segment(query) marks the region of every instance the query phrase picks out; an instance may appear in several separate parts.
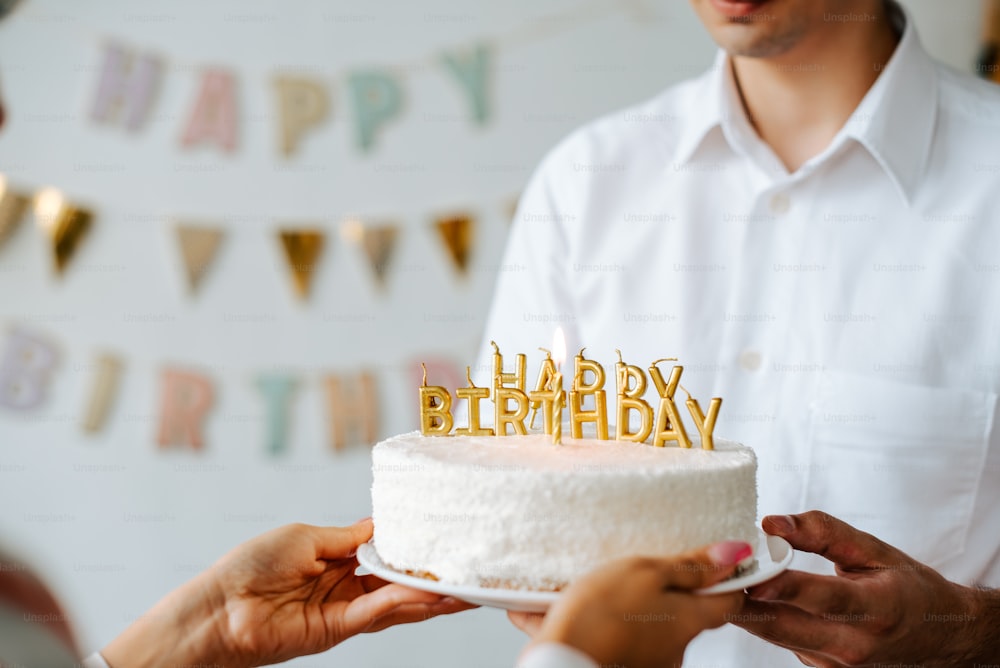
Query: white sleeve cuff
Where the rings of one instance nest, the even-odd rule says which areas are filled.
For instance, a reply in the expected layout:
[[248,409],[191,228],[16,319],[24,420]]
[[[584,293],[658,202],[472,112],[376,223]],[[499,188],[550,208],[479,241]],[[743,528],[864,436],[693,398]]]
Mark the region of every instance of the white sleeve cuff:
[[598,668],[598,664],[589,656],[570,646],[551,642],[533,646],[526,652],[522,656],[515,668]]
[[95,652],[84,659],[80,665],[84,668],[110,668],[110,666],[99,652]]

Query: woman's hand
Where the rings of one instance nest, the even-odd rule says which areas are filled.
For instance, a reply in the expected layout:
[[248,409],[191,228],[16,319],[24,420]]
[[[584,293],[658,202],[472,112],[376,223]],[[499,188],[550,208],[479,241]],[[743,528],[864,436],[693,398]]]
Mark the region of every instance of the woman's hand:
[[253,666],[284,661],[297,656],[322,652],[356,634],[377,631],[394,625],[414,622],[474,607],[463,602],[385,582],[371,575],[356,576],[356,549],[373,535],[371,520],[363,520],[350,527],[320,527],[298,524],[281,527],[238,546],[206,571],[165,598],[101,652],[112,668],[188,663],[216,663],[228,666]]
[[702,630],[722,625],[741,609],[743,592],[717,595],[698,595],[692,591],[710,586],[732,575],[737,563],[751,555],[750,545],[740,542],[724,542],[674,558],[629,558],[616,561],[592,572],[572,584],[545,615],[511,612],[509,616],[513,623],[533,636],[533,644],[556,642],[571,646],[590,656],[600,665],[619,665],[631,668],[679,666],[688,643]]

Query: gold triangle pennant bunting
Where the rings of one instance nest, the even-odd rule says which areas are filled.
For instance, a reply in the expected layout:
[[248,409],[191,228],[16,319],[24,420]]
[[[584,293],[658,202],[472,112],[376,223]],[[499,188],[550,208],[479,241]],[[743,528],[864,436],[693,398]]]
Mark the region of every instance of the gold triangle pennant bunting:
[[0,173],[0,248],[4,244],[5,240],[10,237],[23,218],[32,199],[29,194],[16,191],[10,187],[5,176]]
[[298,297],[302,299],[308,298],[311,288],[312,281],[317,270],[323,250],[325,239],[325,233],[319,228],[287,228],[279,231],[279,236],[292,276],[294,289]]
[[45,188],[37,193],[34,200],[34,211],[36,224],[48,240],[57,274],[62,275],[92,225],[93,215],[91,211],[73,204],[59,191],[53,188]]
[[367,225],[358,219],[352,219],[345,222],[342,227],[342,233],[344,237],[358,245],[364,252],[371,268],[376,282],[380,288],[384,288],[390,264],[399,234],[399,225],[388,223],[376,225]]
[[189,290],[192,294],[196,292],[216,256],[224,236],[223,228],[190,224],[178,223],[176,227],[176,232]]
[[438,218],[435,222],[435,226],[451,258],[460,274],[464,276],[467,272],[474,235],[474,220],[471,215],[462,214]]

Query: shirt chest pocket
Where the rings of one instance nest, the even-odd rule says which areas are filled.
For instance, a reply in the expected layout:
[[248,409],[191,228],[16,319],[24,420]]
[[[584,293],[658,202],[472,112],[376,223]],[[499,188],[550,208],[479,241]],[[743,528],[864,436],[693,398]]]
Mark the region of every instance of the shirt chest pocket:
[[986,456],[996,401],[995,393],[911,385],[840,372],[826,372],[822,378],[817,399],[811,407],[809,441],[811,452],[810,477],[806,491],[807,506],[828,512],[936,567],[963,551],[972,511]]

